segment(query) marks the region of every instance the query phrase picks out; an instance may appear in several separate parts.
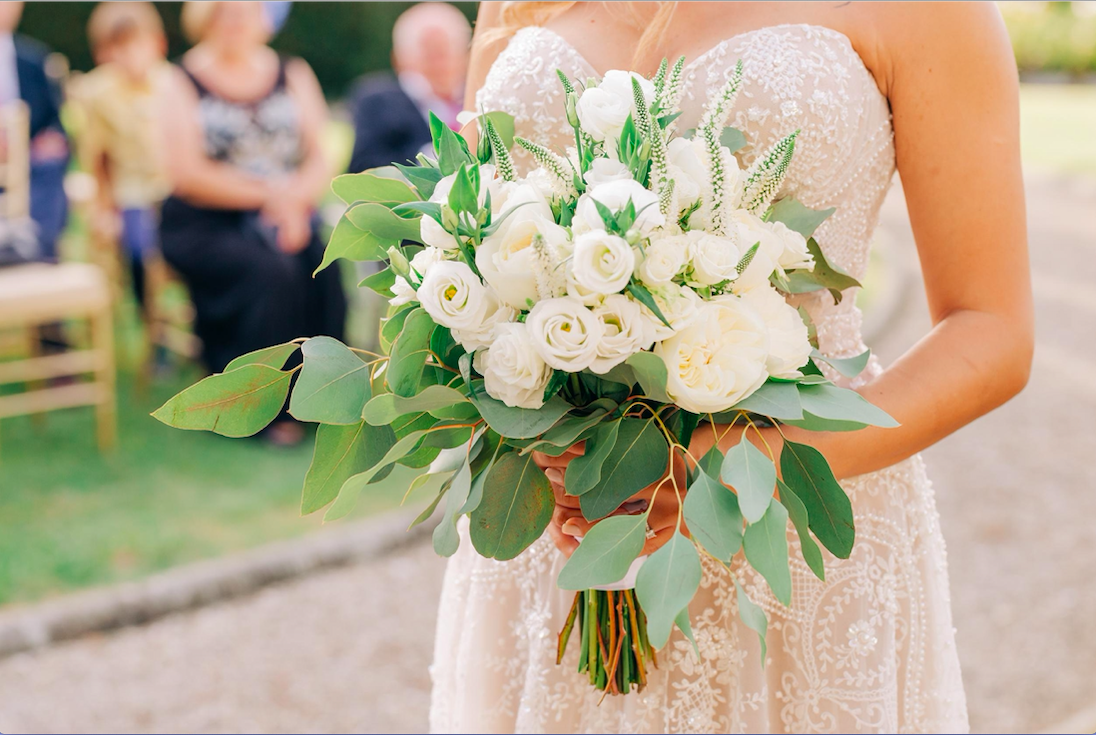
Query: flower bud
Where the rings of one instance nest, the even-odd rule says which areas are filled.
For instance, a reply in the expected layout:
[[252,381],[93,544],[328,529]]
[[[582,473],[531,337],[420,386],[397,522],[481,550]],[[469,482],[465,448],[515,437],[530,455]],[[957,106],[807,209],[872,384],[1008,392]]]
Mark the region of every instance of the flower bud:
[[451,232],[455,232],[459,225],[459,218],[455,211],[447,204],[441,204],[441,222],[444,228]]
[[634,246],[641,240],[642,236],[638,230],[634,228],[630,228],[625,234],[624,238],[628,243],[630,245]]
[[410,275],[410,263],[399,248],[395,246],[391,246],[387,251],[392,270],[398,274],[406,278]]
[[579,127],[580,123],[577,111],[577,93],[570,93],[566,95],[565,104],[566,116],[569,124],[573,127]]

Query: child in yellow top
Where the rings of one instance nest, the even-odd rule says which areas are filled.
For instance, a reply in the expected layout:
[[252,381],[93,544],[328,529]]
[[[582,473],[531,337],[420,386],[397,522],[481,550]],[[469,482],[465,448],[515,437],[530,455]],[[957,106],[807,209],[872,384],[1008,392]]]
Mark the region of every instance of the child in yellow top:
[[92,12],[88,27],[89,40],[98,66],[81,81],[81,96],[86,113],[86,132],[81,147],[82,156],[97,180],[99,193],[97,229],[120,237],[131,266],[137,300],[144,305],[144,258],[157,246],[158,206],[171,190],[156,149],[158,116],[156,105],[160,87],[169,69],[166,56],[166,40],[160,16],[151,2],[102,2]]

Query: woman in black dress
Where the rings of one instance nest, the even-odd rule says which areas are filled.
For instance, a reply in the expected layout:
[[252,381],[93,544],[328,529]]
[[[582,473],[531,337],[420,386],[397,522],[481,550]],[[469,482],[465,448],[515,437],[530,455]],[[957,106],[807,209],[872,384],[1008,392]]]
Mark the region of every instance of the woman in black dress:
[[[166,88],[163,104],[164,154],[175,192],[163,205],[161,231],[163,256],[185,279],[197,310],[196,330],[203,343],[203,358],[210,371],[219,372],[237,355],[299,337],[321,334],[342,338],[347,307],[336,266],[311,277],[324,252],[316,228],[315,203],[331,178],[319,144],[327,112],[322,92],[310,67],[302,59],[283,59],[266,45],[273,28],[261,2],[189,3],[184,6],[182,24],[196,45],[186,53]],[[287,418],[273,426],[268,436],[277,443],[292,443],[300,438],[301,428]]]

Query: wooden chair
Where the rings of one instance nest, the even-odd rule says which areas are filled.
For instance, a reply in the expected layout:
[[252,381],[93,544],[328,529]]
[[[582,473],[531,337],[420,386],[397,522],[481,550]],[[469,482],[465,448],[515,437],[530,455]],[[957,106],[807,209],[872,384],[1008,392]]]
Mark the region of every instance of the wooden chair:
[[[87,263],[33,264],[0,268],[0,329],[22,333],[27,349],[23,355],[0,363],[0,385],[22,384],[23,391],[0,395],[0,419],[23,415],[35,415],[58,409],[79,406],[95,406],[98,443],[102,450],[112,448],[116,440],[116,408],[112,301],[110,284],[102,269]],[[8,159],[0,168],[0,183],[3,187],[0,215],[11,220],[27,217],[29,212],[29,139],[26,107],[19,101],[0,110],[0,123],[8,143]],[[85,320],[90,323],[90,346],[79,349],[66,349],[58,354],[40,355],[37,349],[37,327],[62,321]],[[66,382],[55,379],[91,375],[91,380]]]

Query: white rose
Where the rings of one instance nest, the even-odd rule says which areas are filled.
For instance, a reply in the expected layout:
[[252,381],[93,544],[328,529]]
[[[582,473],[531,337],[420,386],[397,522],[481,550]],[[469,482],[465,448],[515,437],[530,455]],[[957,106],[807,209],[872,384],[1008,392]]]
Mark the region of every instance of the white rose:
[[[411,279],[420,281],[434,264],[444,260],[444,252],[439,248],[429,247],[420,251],[411,259],[410,264],[413,271]],[[407,279],[397,275],[391,289],[394,295],[388,302],[392,305],[397,306],[417,300],[416,288],[409,283]]]
[[510,182],[491,190],[492,222],[503,220],[500,229],[509,226],[512,221],[536,217],[554,221],[552,210],[543,192],[537,187],[529,183]]
[[760,317],[735,296],[725,296],[704,304],[698,316],[689,326],[655,346],[655,352],[663,359],[668,371],[667,392],[677,404],[689,411],[700,414],[719,412],[730,408],[757,389],[767,379],[766,362],[768,350],[768,334]]
[[697,230],[688,232],[688,254],[691,264],[691,276],[690,281],[702,286],[710,286],[726,281],[734,280],[738,275],[736,267],[742,257],[733,240]]
[[699,139],[674,138],[668,145],[667,152],[669,175],[674,181],[674,192],[683,209],[702,197],[708,186],[709,176],[708,167],[703,163],[702,152]]
[[657,228],[665,225],[665,218],[660,211],[657,195],[645,188],[635,180],[630,178],[610,181],[593,187],[580,197],[576,206],[573,228],[576,232],[604,228],[604,223],[598,211],[595,200],[603,205],[614,214],[621,212],[631,200],[637,215],[633,226],[644,236],[648,236]]
[[808,249],[806,238],[801,234],[789,228],[783,222],[769,222],[768,225],[774,234],[780,238],[783,248],[777,260],[779,267],[785,270],[800,269],[813,270],[814,264],[813,257]]
[[742,209],[735,212],[734,219],[738,237],[738,245],[743,256],[756,243],[760,243],[750,263],[734,282],[733,289],[735,293],[742,293],[750,289],[769,284],[769,278],[777,268],[778,260],[784,248],[782,240],[759,218]]
[[455,236],[449,232],[439,223],[429,215],[422,215],[420,222],[420,239],[426,245],[444,251],[455,251],[459,249],[459,244]]
[[474,330],[484,323],[490,313],[495,310],[491,301],[493,296],[465,262],[457,261],[444,261],[434,264],[425,275],[417,293],[420,303],[436,323],[451,329],[461,329]]
[[687,238],[683,236],[670,236],[654,240],[646,247],[643,258],[637,266],[636,275],[646,286],[660,286],[668,284],[682,269],[686,263],[687,253]]
[[592,188],[612,181],[632,179],[631,173],[627,166],[618,160],[607,158],[597,158],[592,161],[590,169],[582,176],[588,187]]
[[631,246],[623,238],[610,234],[603,230],[593,230],[577,237],[574,242],[571,264],[571,272],[575,283],[587,291],[602,294],[611,294],[621,292],[629,281],[635,268],[635,255]]
[[597,357],[597,348],[604,334],[604,328],[600,320],[578,299],[571,297],[563,297],[539,301],[529,313],[526,323],[535,348],[545,362],[553,368],[573,372],[578,372],[589,367]]
[[[529,302],[556,295],[552,283],[557,280],[562,284],[564,273],[560,271],[556,280],[551,278],[556,265],[559,261],[558,250],[566,245],[568,235],[566,230],[540,214],[531,206],[515,210],[498,231],[484,239],[476,253],[476,264],[484,278],[494,289],[505,303],[519,309],[528,309]],[[544,247],[543,258],[534,246],[534,240],[541,237]],[[541,287],[549,290],[545,293],[541,292]],[[545,258],[551,262],[542,263]],[[545,282],[538,285],[538,279]]]
[[452,337],[468,351],[474,351],[487,348],[493,343],[498,328],[516,320],[519,312],[501,301],[493,289],[485,286],[487,305],[483,321],[471,327],[451,329]]
[[769,336],[769,353],[766,364],[769,375],[780,378],[792,378],[801,376],[799,368],[806,364],[812,351],[807,328],[798,311],[786,301],[784,297],[770,286],[760,286],[744,293],[740,299],[759,315],[767,328]]
[[637,80],[649,105],[654,95],[654,86],[652,82],[633,72],[613,70],[606,73],[598,86],[586,88],[578,99],[576,111],[582,128],[596,140],[600,141],[618,137],[628,117],[636,113],[632,83],[633,77]]
[[689,326],[697,317],[703,301],[692,289],[672,283],[649,289],[658,307],[669,323],[669,327],[664,323],[651,311],[644,306],[643,311],[651,326],[656,340],[666,339],[676,332]]
[[512,407],[534,409],[542,407],[544,392],[553,372],[538,354],[525,324],[519,323],[507,323],[498,326],[494,340],[487,349],[475,352],[474,364],[477,371],[484,376],[484,386],[489,395]]
[[594,373],[603,374],[625,361],[629,356],[650,346],[653,341],[653,329],[644,315],[640,305],[622,294],[613,294],[605,298],[601,305],[594,308],[593,312],[601,322],[604,328],[604,334],[597,346],[597,357],[589,367]]

